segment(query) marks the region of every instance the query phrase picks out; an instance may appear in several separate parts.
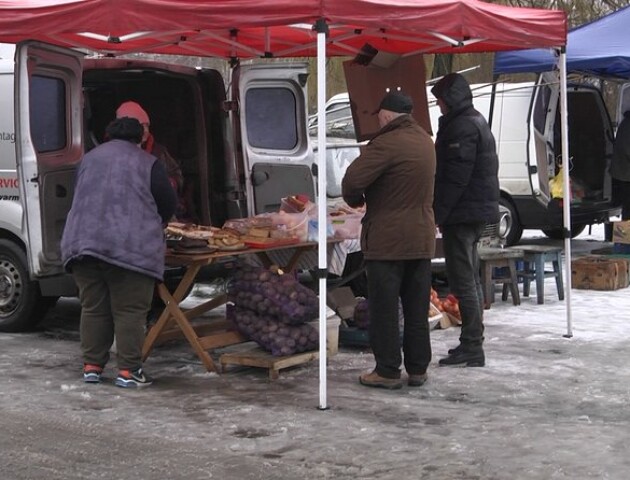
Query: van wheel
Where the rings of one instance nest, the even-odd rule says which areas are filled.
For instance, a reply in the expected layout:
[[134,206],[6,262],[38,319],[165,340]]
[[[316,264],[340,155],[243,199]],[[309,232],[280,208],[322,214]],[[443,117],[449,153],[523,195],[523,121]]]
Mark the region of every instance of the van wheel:
[[[563,228],[554,228],[552,229],[542,229],[543,232],[548,238],[556,240],[563,240]],[[574,238],[578,236],[583,232],[587,225],[579,225],[573,225],[571,231],[571,237],[569,238]]]
[[0,332],[16,332],[28,330],[35,326],[43,317],[47,309],[51,306],[51,302],[45,301],[42,297],[37,283],[29,279],[25,252],[17,244],[5,239],[0,239]]
[[499,227],[499,235],[504,241],[506,246],[511,246],[516,244],[522,237],[523,229],[515,209],[510,201],[501,197],[499,200],[500,222]]

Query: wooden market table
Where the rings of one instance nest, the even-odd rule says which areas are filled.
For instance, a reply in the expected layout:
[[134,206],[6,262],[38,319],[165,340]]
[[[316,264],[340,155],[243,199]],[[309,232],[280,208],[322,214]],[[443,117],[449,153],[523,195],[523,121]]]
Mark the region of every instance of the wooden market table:
[[[286,272],[292,272],[304,254],[318,249],[317,241],[261,248],[252,248],[236,251],[191,254],[168,251],[166,257],[166,265],[182,267],[186,271],[172,294],[163,283],[158,284],[157,290],[165,308],[154,325],[149,329],[143,345],[142,354],[143,361],[147,359],[156,344],[184,336],[208,371],[221,373],[223,368],[220,362],[214,361],[208,351],[249,341],[225,318],[194,326],[192,320],[226,303],[227,297],[223,294],[208,300],[192,308],[185,310],[181,308],[181,303],[192,287],[201,268],[226,257],[238,257],[248,255],[255,255],[265,268],[275,264],[269,255],[275,251],[283,251],[283,257],[288,259],[285,264],[278,266]],[[330,239],[328,244],[337,242]]]

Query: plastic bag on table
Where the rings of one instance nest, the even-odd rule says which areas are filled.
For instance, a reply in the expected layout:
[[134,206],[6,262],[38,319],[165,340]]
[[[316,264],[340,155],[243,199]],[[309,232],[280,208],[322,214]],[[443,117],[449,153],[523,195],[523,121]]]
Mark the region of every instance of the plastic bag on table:
[[307,195],[299,194],[281,198],[281,205],[280,210],[287,213],[306,213],[310,219],[317,217],[317,204],[313,203]]
[[[307,241],[314,242],[318,241],[319,237],[318,220],[316,219],[310,219],[308,223],[308,230]],[[327,223],[327,238],[331,238],[334,236],[334,232],[333,227],[331,223]]]

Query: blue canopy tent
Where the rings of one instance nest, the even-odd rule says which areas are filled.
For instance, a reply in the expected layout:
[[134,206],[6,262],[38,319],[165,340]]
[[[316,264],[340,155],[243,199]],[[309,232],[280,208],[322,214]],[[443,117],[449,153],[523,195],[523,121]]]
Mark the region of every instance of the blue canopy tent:
[[[630,79],[630,5],[599,19],[570,30],[567,38],[565,80],[567,73],[582,73],[604,78]],[[512,73],[538,73],[554,71],[559,67],[559,53],[557,49],[540,48],[527,50],[500,52],[495,53],[494,72],[495,76]],[[572,337],[571,302],[571,243],[568,234],[565,238],[566,275],[568,288],[566,300],[567,312],[567,336]],[[570,202],[564,202],[563,207],[564,227],[567,233],[571,230],[570,211]],[[563,164],[567,160],[568,144],[566,127],[564,127],[562,137]],[[564,197],[568,198],[569,176],[568,169],[564,169],[563,176]],[[565,105],[561,108],[566,109],[566,81],[561,81],[561,105],[564,98]]]
[[[582,25],[569,31],[566,53],[567,72],[582,72],[604,77],[630,78],[630,5],[592,22]],[[530,72],[537,73],[554,70],[558,58],[552,49],[531,49],[526,50],[503,52],[496,53],[495,58],[494,71],[495,75],[501,74]]]

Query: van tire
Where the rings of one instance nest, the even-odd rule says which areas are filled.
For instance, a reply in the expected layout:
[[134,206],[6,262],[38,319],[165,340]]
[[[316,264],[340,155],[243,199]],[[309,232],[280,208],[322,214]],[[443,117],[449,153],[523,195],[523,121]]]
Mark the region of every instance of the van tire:
[[507,213],[508,218],[506,231],[502,235],[505,240],[505,246],[511,246],[516,244],[522,238],[523,228],[521,224],[517,213],[513,205],[508,199],[501,197],[499,200],[500,209]]
[[30,330],[42,319],[46,311],[54,302],[47,301],[41,295],[38,283],[30,280],[27,265],[26,255],[23,249],[15,243],[6,239],[0,239],[0,332],[17,332]]
[[[563,240],[563,228],[554,228],[552,229],[542,229],[543,232],[548,238],[556,240]],[[583,232],[586,227],[586,224],[581,224],[577,225],[573,225],[571,229],[571,237],[569,238],[574,238],[578,236]]]

